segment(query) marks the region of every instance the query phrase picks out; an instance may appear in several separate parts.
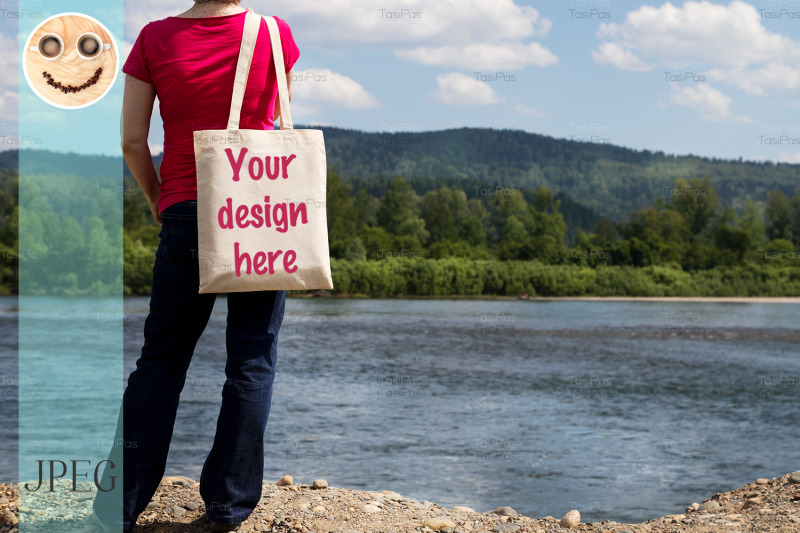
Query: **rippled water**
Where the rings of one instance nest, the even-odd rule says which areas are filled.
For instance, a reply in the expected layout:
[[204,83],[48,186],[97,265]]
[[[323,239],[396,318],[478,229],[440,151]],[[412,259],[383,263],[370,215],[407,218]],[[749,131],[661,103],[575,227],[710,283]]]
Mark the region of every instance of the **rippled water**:
[[[369,490],[390,490],[447,506],[466,505],[483,512],[505,504],[529,516],[560,515],[578,508],[585,520],[637,521],[682,511],[688,504],[754,480],[797,470],[797,443],[800,438],[800,304],[657,302],[289,299],[279,342],[278,368],[267,431],[265,480],[275,480],[288,473],[301,483],[324,477],[330,485]],[[197,478],[212,441],[224,375],[225,299],[220,297],[208,327],[198,345],[181,399],[167,470]],[[15,299],[0,297],[0,369],[4,416],[0,418],[0,450],[16,450],[14,383],[16,347]],[[126,299],[124,375],[135,369],[148,299]],[[4,451],[0,464],[1,479],[16,479],[16,457]]]

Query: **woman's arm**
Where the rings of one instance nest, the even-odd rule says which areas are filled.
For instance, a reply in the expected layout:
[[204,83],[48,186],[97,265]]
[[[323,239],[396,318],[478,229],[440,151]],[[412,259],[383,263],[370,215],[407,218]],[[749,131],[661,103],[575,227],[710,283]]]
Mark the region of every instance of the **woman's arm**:
[[130,75],[126,75],[123,100],[122,121],[122,149],[124,158],[130,170],[144,193],[156,222],[161,226],[161,218],[158,212],[158,201],[160,192],[159,183],[147,140],[149,133],[150,122],[156,93],[153,85],[138,79]]
[[[293,68],[288,72],[286,73],[287,81],[288,93],[288,97],[290,103],[292,99],[292,86]],[[280,116],[280,98],[278,97],[276,101],[274,109],[272,118],[273,122]]]

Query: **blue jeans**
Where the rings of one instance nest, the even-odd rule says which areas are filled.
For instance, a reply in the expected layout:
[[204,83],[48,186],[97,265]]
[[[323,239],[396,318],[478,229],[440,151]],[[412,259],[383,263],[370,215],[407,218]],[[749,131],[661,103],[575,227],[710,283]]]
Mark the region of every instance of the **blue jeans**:
[[[155,257],[149,312],[144,325],[144,345],[125,389],[111,460],[122,458],[122,490],[98,494],[94,504],[95,514],[104,522],[127,530],[133,528],[137,518],[151,500],[163,476],[180,396],[197,341],[207,325],[217,294],[199,294],[198,234],[195,202],[180,202],[163,210],[159,245]],[[203,465],[199,488],[208,517],[215,522],[232,523],[242,522],[252,513],[261,498],[264,463],[263,439],[269,414],[277,357],[277,340],[284,313],[285,291],[234,292],[227,295],[226,361],[225,372],[227,379],[222,388],[222,400],[213,446]],[[122,524],[119,523],[118,498],[122,496]],[[107,462],[104,478],[112,473]],[[110,501],[116,492],[117,507]]]

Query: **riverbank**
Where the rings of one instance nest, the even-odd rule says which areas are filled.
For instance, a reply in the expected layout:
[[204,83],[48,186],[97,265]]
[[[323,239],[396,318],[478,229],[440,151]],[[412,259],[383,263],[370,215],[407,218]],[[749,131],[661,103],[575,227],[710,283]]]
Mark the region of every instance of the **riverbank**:
[[[259,506],[239,530],[243,533],[261,532],[284,533],[360,533],[369,531],[402,533],[439,531],[443,533],[478,532],[555,533],[568,530],[601,533],[691,532],[696,533],[738,532],[779,533],[800,532],[800,471],[774,478],[757,480],[732,491],[714,494],[701,502],[689,503],[684,513],[661,517],[635,524],[625,524],[608,521],[573,524],[568,527],[578,510],[571,511],[564,516],[535,518],[520,515],[510,507],[501,507],[484,513],[465,507],[444,508],[432,502],[412,499],[391,491],[364,491],[328,486],[324,480],[315,480],[310,484],[293,484],[288,475],[277,482],[265,482]],[[197,482],[181,476],[165,477],[147,509],[139,518],[136,532],[189,533],[206,531],[210,522],[205,518]],[[46,512],[17,506],[17,484],[0,484],[0,533],[16,533],[19,512],[42,517]],[[72,510],[54,508],[55,515],[61,510],[61,524],[66,525],[63,516],[73,516]],[[25,531],[52,531],[52,524],[48,529],[34,528],[26,518]],[[75,528],[82,533],[93,533],[92,528]],[[75,519],[82,516],[75,511]]]
[[741,297],[683,296],[546,296],[516,296],[488,295],[411,295],[371,296],[360,294],[334,293],[328,291],[291,293],[286,294],[289,298],[310,299],[318,298],[347,299],[397,299],[420,300],[461,300],[512,301],[518,300],[531,301],[601,301],[608,302],[613,301],[636,302],[688,302],[711,303],[785,303],[796,304],[800,303],[800,297],[771,297],[763,296]]

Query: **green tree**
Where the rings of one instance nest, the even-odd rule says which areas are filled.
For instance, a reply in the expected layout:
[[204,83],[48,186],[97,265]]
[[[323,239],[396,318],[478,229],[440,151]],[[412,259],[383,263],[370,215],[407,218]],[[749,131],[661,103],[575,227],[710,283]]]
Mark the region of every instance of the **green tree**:
[[341,181],[339,176],[336,172],[330,171],[327,176],[326,207],[327,222],[331,256],[339,258],[344,257],[349,246],[353,241],[358,215],[357,211],[349,194],[350,190],[350,185]]
[[700,235],[709,224],[719,203],[719,198],[709,176],[702,178],[693,178],[689,181],[680,178],[675,180],[672,194],[670,195],[672,208],[681,215],[688,225],[693,237]]
[[501,240],[498,246],[498,256],[502,259],[506,260],[519,258],[528,236],[524,224],[515,216],[513,215],[507,218],[502,230],[502,235]]
[[350,244],[347,249],[345,254],[345,258],[349,261],[365,261],[367,258],[367,251],[365,247],[360,238],[355,237]]
[[435,191],[428,191],[421,200],[421,215],[425,223],[425,227],[430,236],[430,244],[446,240],[454,240],[458,238],[460,227],[467,218],[468,210],[466,195],[463,191],[454,191],[447,187],[444,187]]
[[767,192],[766,201],[765,212],[767,236],[769,240],[779,239],[792,240],[792,207],[786,195],[780,190],[772,190]]
[[418,198],[416,194],[407,182],[398,176],[391,180],[389,187],[377,213],[377,222],[389,233],[399,237],[409,237],[417,241],[420,245],[425,243],[429,237],[423,219],[418,216]]

